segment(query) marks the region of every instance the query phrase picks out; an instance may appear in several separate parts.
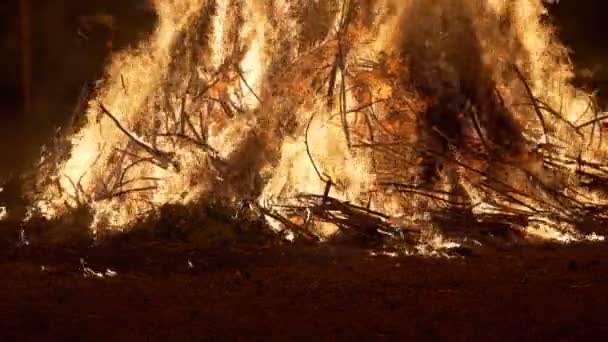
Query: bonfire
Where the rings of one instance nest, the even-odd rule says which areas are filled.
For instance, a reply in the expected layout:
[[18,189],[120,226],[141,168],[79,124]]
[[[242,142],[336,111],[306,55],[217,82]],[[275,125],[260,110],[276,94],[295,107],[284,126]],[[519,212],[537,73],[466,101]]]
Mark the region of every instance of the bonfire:
[[332,242],[344,235],[403,246],[456,245],[484,236],[537,237],[567,242],[602,238],[592,233],[606,220],[608,168],[604,164],[608,147],[603,138],[605,115],[598,110],[593,95],[572,86],[573,70],[567,50],[557,39],[541,0],[485,1],[449,0],[332,0],[322,1],[154,0],[159,19],[154,34],[139,46],[115,54],[88,102],[87,110],[76,115],[54,146],[44,152],[31,193],[32,206],[24,224],[38,217],[57,222],[85,210],[92,235],[99,237],[167,216],[167,208],[181,207],[186,221],[211,207],[221,208],[236,220],[256,222],[281,237]]

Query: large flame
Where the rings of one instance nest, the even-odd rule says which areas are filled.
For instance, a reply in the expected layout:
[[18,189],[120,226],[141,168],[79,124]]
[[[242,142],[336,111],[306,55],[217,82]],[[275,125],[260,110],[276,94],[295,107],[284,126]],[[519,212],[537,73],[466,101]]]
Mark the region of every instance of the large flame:
[[[103,83],[89,103],[84,126],[72,137],[69,157],[58,165],[54,173],[40,175],[42,189],[34,210],[49,218],[60,216],[71,208],[86,205],[94,211],[93,229],[122,229],[166,203],[186,203],[208,195],[250,199],[268,207],[301,193],[322,194],[330,182],[332,197],[386,213],[396,220],[433,205],[415,194],[396,191],[395,184],[421,183],[414,166],[421,157],[409,149],[390,145],[433,146],[438,143],[427,133],[420,133],[420,114],[432,111],[434,101],[447,96],[454,100],[461,95],[476,105],[479,135],[504,148],[503,161],[519,165],[524,171],[480,165],[473,173],[456,162],[467,159],[471,166],[480,160],[462,153],[446,164],[439,187],[451,194],[461,189],[487,213],[499,202],[477,186],[490,176],[526,192],[534,192],[527,179],[534,175],[559,192],[567,190],[576,174],[550,172],[523,142],[560,146],[558,156],[578,156],[592,161],[605,156],[606,149],[592,125],[571,128],[594,119],[588,94],[571,87],[572,70],[565,47],[557,41],[553,29],[541,20],[546,13],[541,0],[485,1],[451,0],[331,0],[321,1],[275,0],[154,0],[159,20],[155,33],[138,47],[114,55]],[[462,138],[466,143],[483,145],[485,139],[442,132],[448,140]],[[427,131],[449,129],[450,117],[442,117]],[[595,202],[600,196],[572,194],[577,200]],[[525,137],[516,135],[519,126]],[[513,114],[508,117],[499,107]]]

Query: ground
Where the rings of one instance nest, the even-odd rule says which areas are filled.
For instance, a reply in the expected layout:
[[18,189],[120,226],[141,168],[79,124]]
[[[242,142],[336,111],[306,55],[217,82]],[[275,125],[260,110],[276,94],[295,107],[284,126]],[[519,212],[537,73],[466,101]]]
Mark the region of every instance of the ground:
[[[59,341],[124,340],[369,340],[493,341],[521,339],[539,341],[601,340],[608,332],[608,250],[605,244],[512,247],[451,259],[442,258],[373,256],[363,248],[323,245],[228,244],[201,249],[182,243],[158,241],[144,243],[118,242],[92,247],[27,246],[3,248],[0,266],[5,285],[0,294],[0,330],[4,340],[55,340]],[[93,270],[103,272],[108,268],[117,273],[114,277],[84,277],[80,258]]]

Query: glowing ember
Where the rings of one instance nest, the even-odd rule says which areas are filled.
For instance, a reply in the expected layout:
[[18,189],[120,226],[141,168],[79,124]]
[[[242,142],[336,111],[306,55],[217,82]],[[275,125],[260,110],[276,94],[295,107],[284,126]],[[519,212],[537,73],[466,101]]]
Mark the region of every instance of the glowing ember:
[[7,218],[8,214],[6,207],[0,206],[0,221],[1,221]]
[[[92,229],[123,229],[167,203],[187,204],[201,198],[245,199],[259,204],[267,211],[286,217],[289,210],[306,219],[299,223],[272,219],[272,226],[281,231],[290,224],[312,226],[317,235],[327,237],[346,226],[348,220],[364,212],[374,217],[375,223],[402,230],[416,223],[415,215],[436,218],[439,211],[452,210],[478,217],[485,215],[542,216],[547,225],[532,220],[524,229],[531,234],[566,242],[578,237],[573,221],[565,228],[555,224],[607,202],[601,193],[583,189],[583,178],[603,177],[603,168],[595,166],[607,155],[589,96],[569,84],[573,72],[564,47],[556,40],[552,28],[540,21],[545,12],[541,0],[487,1],[447,0],[350,0],[310,1],[154,0],[160,21],[152,38],[135,49],[116,54],[96,95],[89,103],[84,127],[72,137],[69,157],[50,174],[41,174],[33,213],[54,219],[77,207],[89,207],[93,213]],[[316,195],[326,213],[325,220],[309,205],[307,215],[293,209],[311,199],[302,195]],[[434,235],[422,248],[452,248],[455,243]],[[327,200],[339,200],[327,209]]]

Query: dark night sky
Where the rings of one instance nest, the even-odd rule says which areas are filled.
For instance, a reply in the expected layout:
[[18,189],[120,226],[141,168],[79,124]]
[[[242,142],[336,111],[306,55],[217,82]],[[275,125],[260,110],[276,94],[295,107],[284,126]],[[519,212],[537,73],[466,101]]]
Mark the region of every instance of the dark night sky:
[[560,27],[560,34],[564,42],[572,47],[582,60],[587,60],[606,59],[608,56],[608,40],[606,37],[608,33],[608,0],[560,0],[559,4],[551,6],[552,12],[557,23]]

